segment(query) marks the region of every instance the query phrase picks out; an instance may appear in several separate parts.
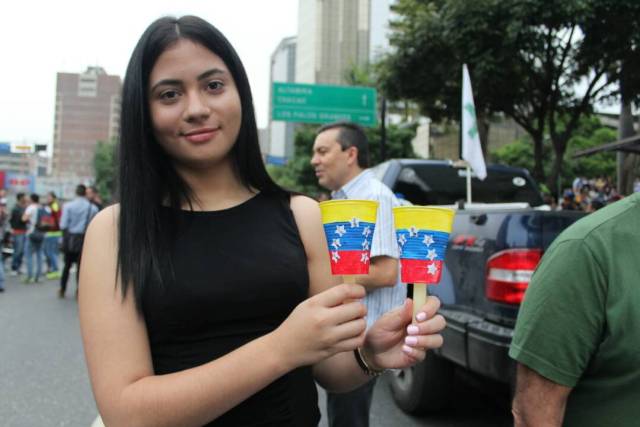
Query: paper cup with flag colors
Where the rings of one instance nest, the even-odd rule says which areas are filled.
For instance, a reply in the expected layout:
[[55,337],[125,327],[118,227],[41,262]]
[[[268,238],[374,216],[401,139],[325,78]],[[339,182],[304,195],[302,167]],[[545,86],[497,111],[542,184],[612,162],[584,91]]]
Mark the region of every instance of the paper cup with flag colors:
[[435,284],[439,283],[443,266],[446,249],[453,222],[455,211],[447,208],[418,206],[393,207],[395,229],[400,252],[401,270],[401,281],[405,283]]
[[369,273],[371,243],[375,226],[378,202],[366,200],[332,200],[319,203],[330,256],[332,274],[349,276]]

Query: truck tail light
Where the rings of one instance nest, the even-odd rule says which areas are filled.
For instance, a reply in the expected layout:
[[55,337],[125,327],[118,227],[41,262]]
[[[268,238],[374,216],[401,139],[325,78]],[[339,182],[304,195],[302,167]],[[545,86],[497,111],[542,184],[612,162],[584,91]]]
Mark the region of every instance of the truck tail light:
[[532,275],[542,256],[542,251],[539,249],[509,249],[494,254],[487,262],[486,291],[486,297],[490,300],[503,303],[512,304],[521,304],[526,290]]

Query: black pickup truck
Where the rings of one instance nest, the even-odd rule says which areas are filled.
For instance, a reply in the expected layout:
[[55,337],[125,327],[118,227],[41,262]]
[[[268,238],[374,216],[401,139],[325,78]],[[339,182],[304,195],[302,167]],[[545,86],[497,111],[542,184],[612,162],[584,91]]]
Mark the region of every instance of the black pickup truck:
[[585,214],[573,211],[552,211],[546,206],[536,185],[526,170],[498,165],[488,165],[486,180],[472,179],[472,203],[466,204],[466,169],[456,167],[453,162],[447,161],[397,159],[384,162],[374,168],[374,173],[402,199],[415,205],[442,205],[457,208],[456,214],[445,259],[445,267],[439,284],[428,286],[428,294],[438,296],[443,304],[440,312],[447,320],[443,347],[429,354],[424,362],[410,369],[395,371],[391,379],[392,393],[397,404],[406,412],[414,414],[439,410],[449,400],[454,370],[461,369],[477,378],[486,378],[512,386],[514,379],[514,364],[507,355],[519,306],[531,276],[544,252],[559,233]]

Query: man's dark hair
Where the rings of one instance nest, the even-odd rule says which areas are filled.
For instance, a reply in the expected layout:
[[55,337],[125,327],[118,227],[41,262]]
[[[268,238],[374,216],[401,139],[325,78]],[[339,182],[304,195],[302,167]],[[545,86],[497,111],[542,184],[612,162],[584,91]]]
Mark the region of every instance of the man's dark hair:
[[82,184],[78,184],[76,188],[75,193],[78,196],[85,196],[86,192],[86,186]]
[[320,127],[316,132],[316,136],[325,131],[333,129],[339,129],[337,140],[342,148],[343,151],[352,146],[358,148],[358,166],[363,169],[368,168],[370,163],[369,158],[369,141],[362,127],[352,122],[340,121],[327,124]]
[[605,205],[605,203],[603,199],[597,198],[593,200],[590,203],[593,210],[598,210],[604,207]]
[[[244,186],[252,192],[256,190],[265,194],[286,194],[271,178],[265,168],[260,150],[252,96],[246,71],[234,48],[221,32],[203,19],[193,16],[185,16],[180,18],[164,17],[153,22],[140,38],[131,56],[123,82],[120,122],[120,139],[118,157],[118,189],[117,194],[120,204],[117,265],[123,297],[131,283],[135,294],[137,306],[140,311],[144,287],[151,285],[163,286],[166,277],[172,277],[174,273],[169,249],[183,203],[190,205],[195,201],[192,190],[176,171],[171,158],[154,137],[148,98],[149,80],[152,69],[161,54],[181,40],[188,40],[204,47],[222,59],[232,76],[239,95],[241,107],[241,120],[239,133],[230,153],[235,172]],[[163,204],[168,205],[172,219],[169,228],[161,226],[160,219]]]
[[17,201],[21,201],[25,196],[25,193],[21,192],[16,194],[16,199]]
[[39,199],[40,199],[39,195],[35,193],[31,193],[33,194],[30,194],[30,200],[34,203],[39,203]]

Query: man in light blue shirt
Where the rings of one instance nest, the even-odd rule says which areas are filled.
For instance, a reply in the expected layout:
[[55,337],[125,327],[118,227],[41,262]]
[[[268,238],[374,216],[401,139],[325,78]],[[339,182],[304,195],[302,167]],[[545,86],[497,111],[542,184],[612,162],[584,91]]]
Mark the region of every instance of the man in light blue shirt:
[[[376,200],[379,204],[371,248],[370,271],[368,275],[357,276],[355,281],[368,289],[365,301],[368,310],[367,319],[367,327],[371,326],[382,314],[404,303],[407,294],[406,287],[398,281],[398,260],[399,256],[393,220],[392,207],[401,205],[389,188],[375,178],[369,168],[369,143],[364,131],[357,125],[347,122],[338,122],[323,126],[317,131],[311,162],[320,185],[332,191],[332,199],[349,199]],[[330,427],[365,427],[369,425],[369,413],[375,381],[371,381],[363,386],[349,393],[327,393],[327,410]]]
[[[59,294],[59,298],[64,298],[70,269],[73,264],[77,264],[76,283],[78,282],[80,266],[81,252],[81,242],[78,249],[71,247],[76,245],[68,243],[75,239],[82,241],[89,223],[93,217],[98,212],[98,208],[86,198],[86,187],[81,184],[76,187],[76,197],[71,201],[64,204],[60,221],[60,228],[64,233],[63,238],[64,266],[61,278]],[[76,287],[76,298],[78,291]]]

